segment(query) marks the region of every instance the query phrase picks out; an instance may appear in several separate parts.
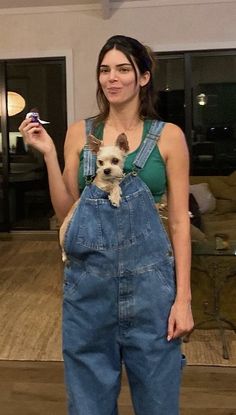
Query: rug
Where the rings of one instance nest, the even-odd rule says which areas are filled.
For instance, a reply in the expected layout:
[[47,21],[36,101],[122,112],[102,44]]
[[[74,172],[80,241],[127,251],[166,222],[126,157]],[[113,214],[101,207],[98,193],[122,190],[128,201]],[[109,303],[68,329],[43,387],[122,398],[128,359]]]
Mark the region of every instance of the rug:
[[50,361],[62,361],[61,348],[61,317],[62,295],[62,273],[58,243],[53,241],[26,241],[0,242],[0,360]]
[[182,353],[186,356],[188,365],[215,366],[236,367],[236,335],[233,330],[225,330],[225,336],[228,350],[229,354],[229,359],[224,359],[222,355],[222,344],[219,332],[219,330],[213,329],[208,330],[195,330],[192,334],[188,343],[183,343],[182,348]]
[[[61,255],[57,241],[24,241],[0,242],[0,360],[39,361],[62,361],[61,329],[62,281]],[[218,331],[213,329],[193,331],[189,343],[183,343],[183,352],[187,358],[188,365],[236,366],[236,335],[233,331],[227,330],[226,337],[229,350],[230,360],[222,359],[222,347]]]

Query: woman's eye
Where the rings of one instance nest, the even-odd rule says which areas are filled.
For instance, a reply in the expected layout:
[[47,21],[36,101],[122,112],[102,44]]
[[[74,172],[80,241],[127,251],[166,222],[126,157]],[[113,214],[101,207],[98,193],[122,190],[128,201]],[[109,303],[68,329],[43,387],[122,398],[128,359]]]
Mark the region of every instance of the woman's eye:
[[102,160],[98,160],[98,165],[103,166],[104,162]]
[[115,158],[112,159],[112,164],[116,164],[115,165],[119,163],[119,159]]
[[101,67],[100,69],[100,73],[108,73],[109,72],[109,68]]
[[128,66],[126,67],[127,66],[123,66],[119,68],[119,71],[122,73],[126,73],[130,71],[131,69],[132,71],[132,68]]

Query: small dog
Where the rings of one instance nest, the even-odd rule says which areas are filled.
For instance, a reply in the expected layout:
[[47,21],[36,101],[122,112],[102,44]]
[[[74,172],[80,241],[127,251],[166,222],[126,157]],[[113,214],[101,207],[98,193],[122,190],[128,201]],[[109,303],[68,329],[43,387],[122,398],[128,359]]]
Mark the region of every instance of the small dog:
[[119,185],[120,181],[124,176],[123,171],[125,156],[129,149],[127,138],[125,134],[120,134],[117,139],[115,145],[111,146],[103,146],[100,140],[95,137],[91,135],[88,137],[90,150],[97,155],[97,167],[96,176],[93,182],[96,186],[105,191],[109,193],[108,198],[113,206],[119,207],[121,199],[121,189]]
[[[126,155],[129,150],[128,140],[125,134],[120,134],[117,138],[115,145],[109,146],[104,146],[101,141],[92,135],[88,135],[88,144],[91,151],[98,156],[96,161],[97,167],[96,175],[93,182],[100,189],[108,193],[108,198],[114,207],[119,207],[121,200],[122,192],[120,186],[120,182],[124,176],[123,170],[125,158]],[[67,228],[72,218],[75,209],[79,202],[79,200],[74,203],[63,222],[59,231],[59,240],[62,251],[62,259],[64,263],[66,260],[66,255],[64,251],[64,239]]]

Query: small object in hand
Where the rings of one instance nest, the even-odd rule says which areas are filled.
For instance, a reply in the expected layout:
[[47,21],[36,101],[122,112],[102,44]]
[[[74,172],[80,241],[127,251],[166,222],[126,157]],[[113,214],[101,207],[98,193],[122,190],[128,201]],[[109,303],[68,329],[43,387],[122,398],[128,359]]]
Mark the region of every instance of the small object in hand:
[[229,235],[221,233],[223,234],[218,233],[220,234],[215,234],[215,249],[218,250],[227,250],[229,247],[229,243],[228,236]]
[[32,109],[29,113],[26,114],[26,118],[31,118],[32,120],[32,122],[39,122],[41,124],[48,124],[51,122],[45,121],[40,119],[38,111],[36,109]]

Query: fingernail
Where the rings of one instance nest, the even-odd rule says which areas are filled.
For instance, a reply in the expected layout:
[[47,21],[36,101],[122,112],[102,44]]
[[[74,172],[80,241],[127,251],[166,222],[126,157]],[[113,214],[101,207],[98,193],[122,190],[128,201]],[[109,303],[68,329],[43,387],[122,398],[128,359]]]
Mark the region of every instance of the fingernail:
[[170,341],[171,339],[171,335],[168,335],[167,337],[167,341]]

